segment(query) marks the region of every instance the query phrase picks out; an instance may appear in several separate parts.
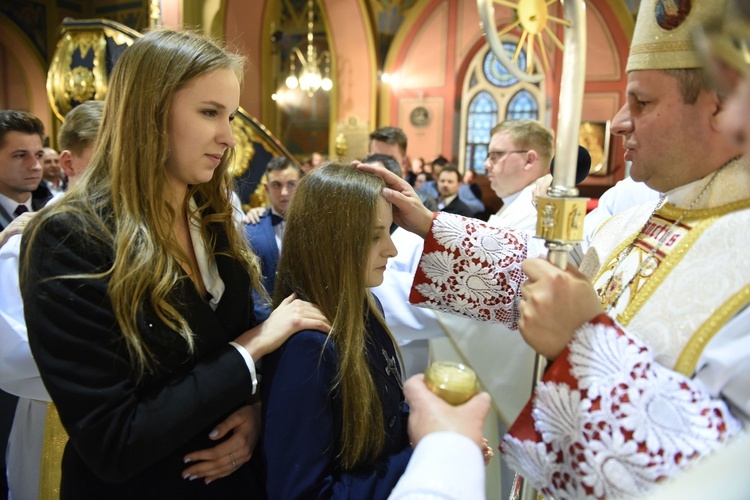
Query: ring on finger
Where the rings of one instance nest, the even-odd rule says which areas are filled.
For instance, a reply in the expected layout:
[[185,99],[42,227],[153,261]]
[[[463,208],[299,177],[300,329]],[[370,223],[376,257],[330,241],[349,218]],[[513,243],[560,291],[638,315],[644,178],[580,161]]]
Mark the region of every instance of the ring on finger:
[[229,456],[230,457],[233,469],[235,469],[237,468],[237,464],[234,457],[233,458],[233,453],[230,453]]

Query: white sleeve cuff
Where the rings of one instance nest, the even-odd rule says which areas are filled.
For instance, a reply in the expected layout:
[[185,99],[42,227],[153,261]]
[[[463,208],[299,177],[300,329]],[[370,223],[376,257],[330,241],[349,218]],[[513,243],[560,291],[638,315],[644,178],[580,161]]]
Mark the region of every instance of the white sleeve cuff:
[[256,393],[258,382],[256,372],[255,364],[253,359],[249,352],[243,347],[239,344],[235,342],[230,342],[229,344],[236,348],[243,358],[245,362],[252,379],[252,396]]
[[464,435],[453,432],[434,432],[421,439],[413,454],[403,475],[389,497],[390,500],[438,500],[485,499],[485,468],[482,453],[477,444]]

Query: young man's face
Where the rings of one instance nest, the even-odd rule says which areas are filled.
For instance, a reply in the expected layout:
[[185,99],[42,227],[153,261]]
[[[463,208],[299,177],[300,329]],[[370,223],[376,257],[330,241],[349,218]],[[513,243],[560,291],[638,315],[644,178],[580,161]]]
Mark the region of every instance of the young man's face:
[[460,184],[458,176],[454,171],[444,171],[439,175],[437,185],[441,198],[446,198],[457,194],[459,189]]
[[489,153],[484,165],[487,170],[487,174],[491,187],[498,197],[505,198],[520,191],[528,185],[530,181],[524,170],[528,164],[528,151],[520,150],[513,141],[507,132],[499,132],[492,135],[488,149]]
[[267,180],[265,188],[272,206],[277,213],[284,215],[287,210],[293,194],[300,180],[300,176],[296,169],[290,167],[282,170],[274,170],[267,174]]
[[60,161],[60,155],[53,148],[44,148],[44,154],[42,159],[43,167],[43,176],[45,180],[55,182],[59,180],[61,168]]
[[41,160],[44,154],[42,140],[38,134],[31,134],[15,131],[10,131],[5,134],[0,152],[0,193],[20,203],[25,202],[28,198],[29,194],[37,188],[42,179],[43,171]]

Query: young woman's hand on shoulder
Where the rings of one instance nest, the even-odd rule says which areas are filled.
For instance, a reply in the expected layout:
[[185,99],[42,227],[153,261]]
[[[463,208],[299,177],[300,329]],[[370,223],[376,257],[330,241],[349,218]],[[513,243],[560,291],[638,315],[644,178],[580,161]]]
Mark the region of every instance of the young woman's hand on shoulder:
[[304,330],[317,330],[327,333],[332,329],[330,322],[315,305],[297,298],[293,293],[288,297],[274,310],[266,321],[241,335],[235,341],[244,347],[251,355],[255,361],[280,347],[292,334]]

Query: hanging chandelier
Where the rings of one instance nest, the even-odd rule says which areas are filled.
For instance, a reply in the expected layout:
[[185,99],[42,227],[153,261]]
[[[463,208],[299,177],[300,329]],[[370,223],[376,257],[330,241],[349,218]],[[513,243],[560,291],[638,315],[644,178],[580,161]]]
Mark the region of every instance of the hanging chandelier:
[[[321,89],[326,92],[331,90],[333,85],[330,75],[330,62],[331,56],[329,51],[325,50],[319,55],[317,49],[313,44],[313,0],[308,0],[307,50],[305,55],[298,47],[294,47],[290,59],[289,75],[285,82],[288,89],[294,89],[298,87],[312,97],[314,93]],[[297,61],[301,67],[298,77],[297,73]]]

